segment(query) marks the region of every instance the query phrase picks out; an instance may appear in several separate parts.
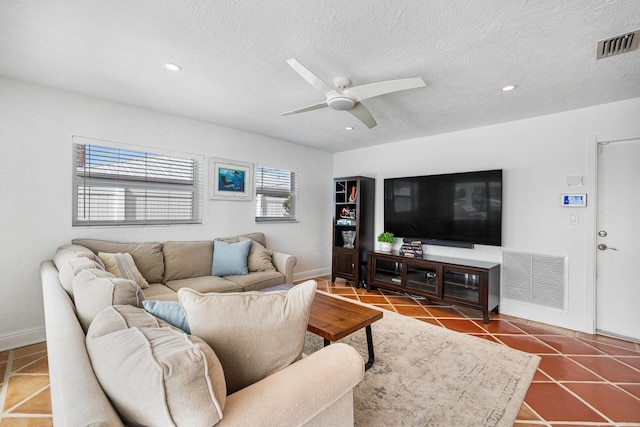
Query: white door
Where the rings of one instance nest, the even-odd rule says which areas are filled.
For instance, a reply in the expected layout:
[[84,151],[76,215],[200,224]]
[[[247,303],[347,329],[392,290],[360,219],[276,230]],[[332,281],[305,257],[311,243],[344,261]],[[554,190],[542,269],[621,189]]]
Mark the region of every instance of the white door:
[[597,249],[596,274],[596,328],[599,333],[625,338],[640,342],[640,181],[640,139],[636,140],[613,142],[599,146],[598,163]]

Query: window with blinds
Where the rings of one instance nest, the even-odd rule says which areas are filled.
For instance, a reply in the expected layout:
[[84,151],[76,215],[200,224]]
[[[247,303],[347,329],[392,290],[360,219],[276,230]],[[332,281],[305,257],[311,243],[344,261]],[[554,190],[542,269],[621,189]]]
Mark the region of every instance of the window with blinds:
[[280,169],[263,167],[256,167],[256,222],[279,221],[297,221],[297,215],[298,195],[297,192],[297,173],[292,171]]
[[73,144],[74,167],[73,226],[109,225],[188,224],[202,222],[201,205],[201,179],[202,159],[196,156],[190,158],[183,154],[179,156],[162,154],[98,145],[73,138],[77,142]]

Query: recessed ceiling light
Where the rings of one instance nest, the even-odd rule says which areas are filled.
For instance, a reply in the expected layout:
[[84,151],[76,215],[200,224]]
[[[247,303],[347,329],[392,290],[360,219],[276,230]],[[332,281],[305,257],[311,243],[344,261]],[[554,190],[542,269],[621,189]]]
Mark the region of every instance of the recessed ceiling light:
[[501,89],[503,92],[507,92],[512,91],[517,88],[517,85],[509,85],[505,86]]
[[350,127],[345,127],[345,130],[352,131],[350,130],[354,130],[354,127],[348,126]]
[[164,66],[167,69],[171,71],[181,71],[182,69],[182,67],[181,66],[174,63],[165,63]]

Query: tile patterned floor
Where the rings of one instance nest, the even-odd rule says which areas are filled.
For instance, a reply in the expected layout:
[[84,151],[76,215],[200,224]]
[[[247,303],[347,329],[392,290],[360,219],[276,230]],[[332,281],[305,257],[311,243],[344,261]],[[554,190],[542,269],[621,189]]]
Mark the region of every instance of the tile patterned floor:
[[[640,427],[640,344],[594,335],[589,335],[502,315],[493,315],[488,326],[482,323],[480,312],[459,307],[434,305],[422,299],[383,290],[369,292],[349,286],[339,279],[335,284],[325,277],[318,279],[319,289],[397,312],[431,324],[482,338],[541,356],[542,360],[519,414],[514,427],[546,426],[551,427],[587,426],[610,427]],[[0,353],[0,427],[37,427],[52,426],[47,360],[45,342]]]

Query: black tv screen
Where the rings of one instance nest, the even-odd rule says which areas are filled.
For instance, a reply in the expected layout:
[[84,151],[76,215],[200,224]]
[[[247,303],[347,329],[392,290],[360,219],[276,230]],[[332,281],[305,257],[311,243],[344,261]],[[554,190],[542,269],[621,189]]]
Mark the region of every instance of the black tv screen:
[[460,247],[476,244],[501,246],[502,194],[502,170],[489,170],[472,172],[384,179],[384,231],[392,232],[397,237],[441,245],[461,243]]

